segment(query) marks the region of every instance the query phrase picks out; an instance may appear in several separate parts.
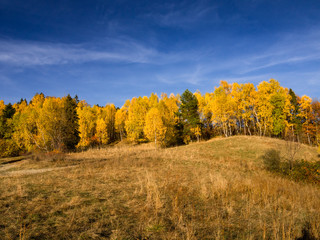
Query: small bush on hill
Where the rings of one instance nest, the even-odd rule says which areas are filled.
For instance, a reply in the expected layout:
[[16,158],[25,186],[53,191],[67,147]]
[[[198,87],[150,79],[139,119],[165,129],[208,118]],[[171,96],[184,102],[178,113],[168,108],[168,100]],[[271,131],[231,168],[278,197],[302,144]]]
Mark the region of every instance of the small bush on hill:
[[290,178],[296,181],[305,181],[315,183],[320,183],[320,161],[311,162],[304,160],[296,160],[292,161],[292,160],[281,161],[281,159],[279,151],[273,149],[267,151],[262,157],[264,161],[265,168],[269,171],[278,173],[282,175]]
[[300,161],[295,161],[293,167],[291,171],[289,172],[288,173],[292,179],[296,180],[300,180],[305,181],[316,183],[320,183],[320,161],[313,162],[309,162],[304,160],[298,160]]
[[272,150],[268,150],[262,158],[263,158],[266,169],[270,171],[277,172],[280,170],[280,162],[281,164],[280,152],[274,149],[270,149]]

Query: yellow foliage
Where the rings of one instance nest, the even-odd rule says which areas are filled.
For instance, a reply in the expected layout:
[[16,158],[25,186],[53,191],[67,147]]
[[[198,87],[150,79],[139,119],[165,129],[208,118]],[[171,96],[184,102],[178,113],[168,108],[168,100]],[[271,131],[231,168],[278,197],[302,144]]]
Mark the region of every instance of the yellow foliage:
[[2,100],[0,100],[0,115],[1,115],[3,110],[5,107],[4,101]]
[[162,119],[160,111],[156,108],[151,108],[148,112],[146,116],[146,121],[144,129],[144,132],[146,136],[150,141],[154,141],[156,143],[154,144],[161,143],[162,143],[165,137],[166,129],[167,129],[164,124]]
[[99,144],[107,144],[109,140],[108,135],[107,129],[107,125],[104,119],[102,118],[98,118],[96,122],[96,136],[98,140]]
[[96,113],[95,109],[91,108],[90,106],[86,106],[81,102],[78,104],[77,111],[79,119],[79,132],[80,140],[78,144],[78,147],[86,147],[90,145],[91,143],[92,138],[94,137],[96,120]]
[[120,135],[121,142],[122,141],[125,133],[125,123],[128,117],[128,115],[127,111],[123,108],[116,110],[115,119],[115,128],[116,132]]
[[145,98],[138,97],[140,98],[133,98],[131,101],[128,111],[128,118],[126,122],[125,123],[125,127],[127,134],[128,139],[132,141],[138,141],[139,139],[143,139],[143,131],[145,123],[145,118],[148,111],[148,100],[147,102]]

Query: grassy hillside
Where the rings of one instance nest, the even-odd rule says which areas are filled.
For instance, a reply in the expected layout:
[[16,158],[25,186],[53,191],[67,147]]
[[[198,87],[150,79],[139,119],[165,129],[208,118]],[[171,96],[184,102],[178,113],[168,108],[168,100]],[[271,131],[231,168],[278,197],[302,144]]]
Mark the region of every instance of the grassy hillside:
[[[0,239],[224,239],[295,239],[308,234],[320,239],[320,189],[317,185],[293,181],[268,172],[264,168],[261,156],[270,148],[280,149],[283,156],[288,155],[288,146],[285,141],[274,139],[242,136],[225,139],[216,139],[206,142],[168,149],[155,149],[152,144],[133,146],[121,145],[99,150],[94,150],[62,156],[49,156],[24,160],[0,166]],[[302,145],[297,157],[313,161],[319,159],[315,148]]]

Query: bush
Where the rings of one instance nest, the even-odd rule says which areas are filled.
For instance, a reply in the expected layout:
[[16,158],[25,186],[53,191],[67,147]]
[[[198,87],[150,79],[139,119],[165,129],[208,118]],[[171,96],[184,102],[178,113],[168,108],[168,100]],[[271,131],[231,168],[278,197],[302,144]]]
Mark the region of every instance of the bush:
[[299,160],[301,161],[296,161],[294,162],[292,170],[289,173],[290,177],[295,180],[302,181],[306,181],[314,183],[320,183],[320,161],[313,162],[309,162],[304,160]]
[[297,181],[303,181],[315,183],[320,183],[320,161],[312,162],[307,161],[303,160],[285,161],[281,161],[281,159],[279,151],[273,149],[267,151],[262,157],[264,161],[265,168],[269,171],[278,173],[282,175],[290,178]]
[[280,162],[281,164],[280,152],[276,150],[272,149],[270,150],[268,150],[262,157],[264,161],[264,164],[267,170],[274,172],[276,172],[280,171]]

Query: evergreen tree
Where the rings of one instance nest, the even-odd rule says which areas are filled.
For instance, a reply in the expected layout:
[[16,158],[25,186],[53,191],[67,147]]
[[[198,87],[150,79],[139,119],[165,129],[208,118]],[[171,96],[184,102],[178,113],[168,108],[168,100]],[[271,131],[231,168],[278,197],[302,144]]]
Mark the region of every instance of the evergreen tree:
[[[180,115],[182,122],[184,131],[185,142],[188,142],[188,139],[191,139],[194,134],[191,132],[195,132],[192,130],[200,127],[200,119],[198,109],[198,101],[195,95],[193,94],[187,89],[181,96]],[[198,140],[199,140],[199,133],[195,134]]]
[[13,130],[11,124],[12,126],[12,122],[11,120],[16,111],[13,107],[11,103],[8,103],[3,110],[1,115],[0,118],[0,138],[3,138],[10,139],[12,135]]
[[77,98],[72,98],[69,93],[69,95],[68,96],[64,98],[64,124],[63,128],[64,138],[63,143],[67,150],[73,150],[79,142],[80,141],[79,132],[79,122],[78,124],[79,118],[77,112]]
[[298,101],[298,99],[296,95],[292,89],[289,89],[289,94],[291,97],[291,101],[290,99],[291,104],[293,107],[291,114],[291,124],[293,125],[294,133],[298,135],[300,135],[302,131],[302,120],[300,116],[299,117],[300,111],[300,107]]
[[2,114],[4,118],[9,119],[11,119],[13,116],[15,112],[15,110],[12,105],[11,103],[10,103],[6,105],[3,111],[3,114]]
[[19,155],[19,148],[15,143],[12,138],[13,132],[13,117],[16,111],[14,107],[13,107],[11,103],[9,103],[3,108],[2,113],[0,111],[0,157],[6,157],[15,156]]

